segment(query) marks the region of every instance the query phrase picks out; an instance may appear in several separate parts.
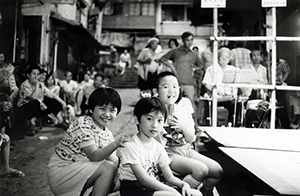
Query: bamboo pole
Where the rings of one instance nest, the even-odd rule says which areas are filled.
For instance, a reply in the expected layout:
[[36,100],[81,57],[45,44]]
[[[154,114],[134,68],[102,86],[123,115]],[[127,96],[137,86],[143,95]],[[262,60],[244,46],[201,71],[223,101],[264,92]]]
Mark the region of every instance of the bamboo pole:
[[[216,88],[213,88],[213,96],[212,113],[212,127],[217,127],[217,92]],[[213,81],[216,81],[216,75],[218,63],[218,57],[217,59],[218,53],[218,40],[214,40],[213,45],[213,60],[214,72]],[[213,33],[214,37],[217,37],[218,35],[218,10],[217,8],[213,8]]]

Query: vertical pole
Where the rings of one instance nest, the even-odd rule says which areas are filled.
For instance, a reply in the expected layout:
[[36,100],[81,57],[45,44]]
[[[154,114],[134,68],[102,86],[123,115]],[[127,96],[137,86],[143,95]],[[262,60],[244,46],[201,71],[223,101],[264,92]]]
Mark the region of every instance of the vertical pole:
[[17,47],[16,49],[17,45],[17,34],[18,18],[18,11],[19,9],[18,4],[18,0],[16,0],[16,7],[15,11],[14,26],[14,37],[13,52],[13,57],[12,62],[14,63],[16,60],[16,51]]
[[[213,127],[217,127],[217,92],[216,88],[213,88],[212,97],[213,98],[212,103],[213,101],[212,108],[212,125]],[[214,40],[213,45],[213,63],[214,69],[213,82],[215,85],[217,71],[218,61],[217,62],[218,56],[218,42],[215,38]],[[217,8],[213,8],[213,36],[216,38],[218,35],[218,10]]]
[[[276,43],[276,35],[277,37],[276,28],[277,23],[276,20],[276,8],[274,7],[272,7],[272,73],[272,84],[275,88],[276,84],[276,65],[277,67],[276,60],[276,50],[277,52]],[[270,129],[275,129],[275,125],[276,109],[276,105],[275,101],[276,97],[276,91],[277,90],[273,89],[271,95],[271,116]]]

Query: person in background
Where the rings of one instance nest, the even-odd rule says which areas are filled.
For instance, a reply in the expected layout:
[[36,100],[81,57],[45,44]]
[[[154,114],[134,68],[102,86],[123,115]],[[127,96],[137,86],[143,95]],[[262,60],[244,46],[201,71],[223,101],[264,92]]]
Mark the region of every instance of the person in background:
[[215,83],[222,83],[225,71],[234,71],[238,69],[238,68],[228,64],[230,62],[231,56],[231,50],[225,47],[223,47],[219,49],[218,54],[218,62],[219,66],[216,67],[216,77],[214,81],[214,70],[215,70],[214,66],[211,66],[207,68],[202,82],[203,84],[206,88],[207,92],[206,92],[205,96],[211,97],[213,88],[216,88],[217,92],[217,96],[222,97],[228,97],[228,100],[225,100],[221,102],[218,102],[218,106],[223,106],[228,109],[229,113],[228,118],[228,122],[229,122],[233,123],[234,107],[234,99],[233,99],[237,92],[237,89],[232,87],[225,87],[217,86],[215,87]]
[[[191,50],[191,46],[193,45],[194,35],[190,32],[184,32],[181,36],[183,44],[183,45],[176,48],[172,49],[160,58],[159,61],[160,62],[170,67],[174,73],[176,73],[181,84],[185,95],[186,96],[192,101],[192,102],[194,106],[195,91],[194,87],[193,72],[197,69],[203,69],[203,67],[201,67],[201,62],[200,57],[196,53]],[[171,60],[173,64],[170,64],[169,60]]]
[[[254,82],[257,84],[268,84],[267,75],[267,68],[262,65],[261,64],[262,59],[262,55],[260,50],[255,49],[251,51],[250,56],[252,63],[247,66],[241,69],[250,69],[254,70],[256,74],[256,78]],[[250,89],[251,91],[251,93],[249,97],[249,100],[256,99],[261,99],[266,100],[267,90],[261,89]]]
[[120,75],[123,75],[125,73],[126,67],[131,68],[131,56],[127,49],[125,49],[123,53],[120,55],[120,59],[119,66],[121,68],[121,72]]
[[199,48],[197,46],[193,46],[192,49],[198,56],[199,54]]
[[18,89],[15,78],[14,73],[15,68],[14,67],[12,64],[5,62],[5,55],[3,51],[1,49],[0,52],[0,92],[6,93],[9,96],[13,94],[13,92],[17,91]]
[[159,41],[157,38],[153,37],[148,40],[148,47],[144,48],[140,53],[137,58],[137,61],[139,64],[138,70],[139,80],[137,85],[141,92],[140,93],[141,97],[147,97],[151,96],[151,92],[152,82],[153,79],[157,74],[159,66],[159,63],[157,62],[158,54],[156,53],[156,49],[158,45]]
[[78,103],[80,110],[76,115],[80,116],[78,115],[86,114],[88,109],[88,102],[89,98],[93,91],[99,88],[103,88],[106,87],[103,83],[103,77],[101,74],[97,74],[94,76],[94,80],[93,83],[80,90],[78,94],[78,98],[79,102]]
[[74,80],[72,80],[73,74],[72,76],[72,72],[68,71],[66,71],[65,74],[65,80],[61,80],[59,81],[59,85],[61,88],[61,95],[62,99],[67,103],[65,104],[69,104],[73,107],[74,111],[77,111],[78,105],[76,102],[78,93],[79,87],[78,83]]
[[115,76],[118,72],[118,70],[119,56],[117,50],[113,44],[111,44],[110,47],[110,63],[114,68],[115,66]]
[[[135,121],[137,125],[138,133],[133,136],[131,142],[125,143],[124,148],[120,148],[117,153],[120,160],[119,170],[121,186],[120,187],[120,196],[148,196],[152,195],[175,196],[186,195],[197,196],[201,196],[201,193],[197,190],[190,188],[189,184],[174,176],[169,166],[170,161],[167,153],[162,145],[154,139],[163,129],[163,125],[167,118],[167,111],[165,105],[157,98],[154,97],[150,98],[143,98],[139,100],[135,106],[134,111]],[[164,179],[169,185],[162,182],[160,173],[162,173]],[[178,188],[176,189],[170,185],[176,186]]]
[[157,138],[165,147],[171,160],[170,166],[172,170],[183,176],[183,180],[189,184],[191,188],[198,188],[203,182],[203,185],[200,190],[204,196],[208,195],[212,195],[212,190],[218,183],[221,179],[223,171],[220,165],[215,161],[198,153],[198,152],[193,149],[192,145],[195,140],[195,123],[193,117],[194,110],[191,101],[185,97],[181,97],[180,86],[179,82],[175,74],[170,72],[162,72],[155,77],[153,88],[153,94],[159,98],[163,104],[167,105],[167,122],[165,125],[165,129]]
[[1,101],[0,118],[1,132],[4,133],[2,134],[7,133],[11,136],[12,136],[11,123],[12,114],[14,103],[18,96],[18,87],[17,87],[15,78],[14,73],[15,68],[12,64],[5,62],[5,56],[4,52],[0,49],[0,92],[1,96],[0,101]]
[[130,141],[130,137],[126,135],[121,135],[115,139],[111,131],[107,128],[115,119],[121,110],[121,98],[117,91],[111,88],[99,88],[92,93],[88,101],[89,113],[76,119],[69,127],[61,141],[56,147],[54,153],[49,160],[47,175],[50,188],[55,195],[89,195],[106,196],[110,192],[118,189],[116,174],[118,163],[118,159],[115,153],[116,149],[123,146],[126,142]]
[[46,108],[45,112],[46,112],[48,117],[53,124],[56,125],[61,125],[63,122],[62,112],[65,108],[66,107],[66,103],[59,97],[58,93],[53,93],[45,84],[48,73],[44,70],[42,68],[38,79],[40,83],[39,88],[36,89],[32,97],[39,100],[41,104],[45,104]]
[[178,41],[176,40],[178,39],[171,38],[170,40],[169,38],[168,44],[168,48],[171,49],[177,48],[179,45]]
[[57,83],[56,79],[53,74],[48,74],[45,81],[45,86],[54,94],[58,96],[60,95],[60,87]]

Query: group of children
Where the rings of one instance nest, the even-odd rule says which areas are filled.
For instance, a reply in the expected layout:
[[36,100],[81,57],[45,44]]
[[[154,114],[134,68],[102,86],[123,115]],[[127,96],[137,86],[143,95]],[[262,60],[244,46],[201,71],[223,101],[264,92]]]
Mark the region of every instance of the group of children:
[[[193,109],[191,102],[186,98],[181,96],[180,84],[176,76],[170,72],[162,72],[155,77],[153,84],[153,96],[149,98],[141,98],[134,107],[134,116],[137,127],[137,133],[133,135],[123,134],[114,139],[112,132],[107,127],[116,117],[121,110],[122,101],[118,92],[111,88],[100,88],[93,91],[88,101],[88,114],[80,117],[69,126],[64,137],[55,149],[55,153],[50,159],[48,173],[48,179],[51,190],[56,195],[108,195],[111,191],[119,190],[122,196],[158,196],[191,195],[195,196],[202,195],[213,195],[212,189],[216,186],[222,176],[223,171],[221,166],[215,161],[204,156],[193,150],[192,145],[195,139],[195,129],[192,115]],[[174,176],[173,173],[179,174],[180,178]]]

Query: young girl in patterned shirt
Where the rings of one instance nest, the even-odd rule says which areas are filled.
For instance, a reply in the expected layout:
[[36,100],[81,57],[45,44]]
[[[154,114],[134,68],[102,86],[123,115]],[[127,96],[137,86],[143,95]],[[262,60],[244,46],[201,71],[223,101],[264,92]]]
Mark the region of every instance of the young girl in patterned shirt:
[[195,139],[195,126],[192,115],[194,111],[190,100],[185,97],[181,97],[180,90],[180,85],[176,75],[170,72],[162,72],[156,76],[153,83],[153,90],[154,96],[156,96],[168,107],[168,116],[167,123],[165,126],[165,132],[160,135],[157,139],[163,143],[171,160],[170,166],[172,170],[186,177],[182,180],[189,184],[191,188],[197,188],[203,181],[203,185],[201,189],[203,196],[209,195],[213,195],[212,190],[214,186],[218,183],[222,176],[223,171],[220,165],[215,161],[198,153],[191,147]]
[[91,95],[88,102],[89,108],[89,114],[85,116],[81,116],[70,125],[64,137],[55,149],[55,152],[51,158],[48,167],[48,179],[50,188],[55,195],[68,195],[72,196],[77,195],[95,195],[99,196],[108,194],[113,189],[118,160],[115,154],[115,150],[129,140],[129,137],[123,135],[115,140],[111,131],[107,127],[116,117],[121,109],[121,99],[118,93],[111,88],[98,88]]

